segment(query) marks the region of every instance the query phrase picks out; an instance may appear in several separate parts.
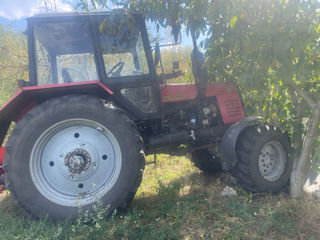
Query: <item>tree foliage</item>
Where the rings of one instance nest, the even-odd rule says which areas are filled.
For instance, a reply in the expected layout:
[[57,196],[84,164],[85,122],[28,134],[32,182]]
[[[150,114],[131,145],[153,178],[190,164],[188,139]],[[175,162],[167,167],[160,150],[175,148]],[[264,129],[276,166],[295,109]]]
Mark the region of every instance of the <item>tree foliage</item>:
[[[244,93],[256,94],[264,101],[286,102],[283,99],[291,95],[287,88],[289,82],[294,82],[312,95],[316,94],[319,66],[319,19],[318,14],[315,10],[319,5],[317,1],[289,1],[273,0],[261,1],[231,0],[227,1],[215,0],[211,5],[209,22],[213,33],[208,41],[207,56],[207,61],[212,78],[218,81],[235,81],[244,89]],[[286,109],[288,114],[290,114],[290,109]],[[272,100],[268,95],[272,94]]]
[[[212,36],[208,39],[207,58],[208,67],[211,77],[217,81],[233,81],[238,83],[242,91],[246,103],[250,106],[249,110],[262,115],[268,120],[287,129],[293,139],[297,155],[295,157],[296,161],[292,178],[295,183],[300,182],[299,190],[309,167],[312,153],[317,150],[317,143],[316,138],[318,130],[313,126],[319,126],[318,108],[317,103],[320,99],[320,52],[319,48],[320,28],[319,2],[315,0],[291,0],[287,1],[279,0],[254,1],[244,0],[214,0],[211,5],[208,16],[212,16],[208,20],[210,25]],[[295,181],[294,175],[299,172],[300,181]],[[296,195],[302,195],[300,190]]]
[[177,42],[178,40],[182,24],[187,27],[187,33],[191,30],[195,32],[197,37],[207,29],[207,24],[205,11],[208,9],[210,1],[206,0],[109,0],[81,0],[75,7],[84,11],[108,9],[115,6],[126,10],[132,13],[138,13],[143,14],[146,19],[156,23],[159,30],[160,26],[165,27],[170,26],[172,30],[172,34]]

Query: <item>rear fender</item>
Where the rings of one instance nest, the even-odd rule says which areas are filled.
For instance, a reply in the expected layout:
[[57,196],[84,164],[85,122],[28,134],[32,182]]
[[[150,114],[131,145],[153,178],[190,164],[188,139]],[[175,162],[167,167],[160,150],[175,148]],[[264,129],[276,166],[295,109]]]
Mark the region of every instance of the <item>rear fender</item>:
[[5,105],[0,108],[0,147],[1,147],[7,134],[8,130],[10,126],[11,122],[17,122],[28,112],[37,105],[51,98],[56,97],[72,94],[82,94],[93,95],[105,99],[109,97],[107,96],[114,95],[112,91],[104,85],[98,81],[85,81],[87,82],[70,83],[51,85],[38,86],[24,87],[19,90]]
[[238,158],[235,149],[238,137],[240,136],[241,132],[253,122],[262,119],[261,117],[247,117],[235,123],[227,129],[221,141],[221,149],[220,147],[221,155],[221,161],[222,167],[224,171],[228,171],[232,169],[236,164],[238,160]]

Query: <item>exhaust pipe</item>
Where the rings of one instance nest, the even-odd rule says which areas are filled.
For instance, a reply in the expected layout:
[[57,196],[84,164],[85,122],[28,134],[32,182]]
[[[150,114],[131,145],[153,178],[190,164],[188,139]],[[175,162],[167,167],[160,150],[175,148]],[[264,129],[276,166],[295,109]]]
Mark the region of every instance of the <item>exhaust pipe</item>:
[[148,150],[159,149],[164,148],[178,144],[194,143],[197,140],[205,138],[216,137],[223,136],[224,133],[228,127],[229,126],[217,126],[215,127],[209,127],[201,129],[187,130],[183,130],[175,133],[171,133],[146,139],[146,145]]

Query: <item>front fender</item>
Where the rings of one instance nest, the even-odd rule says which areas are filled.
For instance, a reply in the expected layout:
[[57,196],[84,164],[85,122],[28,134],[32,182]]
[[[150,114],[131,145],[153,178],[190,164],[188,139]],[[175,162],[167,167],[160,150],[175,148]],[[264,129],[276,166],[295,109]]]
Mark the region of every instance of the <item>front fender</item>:
[[238,137],[245,128],[250,125],[251,122],[262,119],[261,117],[247,117],[237,122],[228,128],[221,140],[221,146],[220,150],[221,158],[222,169],[225,171],[228,171],[232,169],[236,164],[238,160],[238,158],[235,149]]

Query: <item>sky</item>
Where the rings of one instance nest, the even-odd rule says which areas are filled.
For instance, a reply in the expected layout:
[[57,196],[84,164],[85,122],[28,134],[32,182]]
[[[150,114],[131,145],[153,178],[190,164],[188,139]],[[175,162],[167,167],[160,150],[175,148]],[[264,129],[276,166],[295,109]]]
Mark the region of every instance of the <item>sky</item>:
[[13,20],[15,19],[19,19],[23,17],[29,16],[35,13],[35,7],[37,3],[38,0],[29,0],[25,1],[21,0],[0,0],[0,16],[6,19]]
[[[41,0],[0,0],[0,17],[11,20],[21,19],[22,18],[31,16],[39,12],[40,10]],[[72,7],[67,3],[71,1],[61,0],[52,0],[47,2],[56,2],[57,11],[72,11]]]
[[[19,31],[24,31],[26,28],[26,22],[25,18],[26,18],[41,12],[41,6],[43,6],[42,0],[0,0],[0,24],[5,24],[11,26],[12,29]],[[55,10],[59,12],[72,11],[72,6],[71,8],[70,3],[75,4],[77,0],[46,0],[53,3],[55,1],[57,9]],[[185,32],[182,32],[182,46],[191,46],[192,44],[191,38],[187,36]],[[168,33],[164,33],[166,38],[168,37]],[[168,42],[172,41],[172,39],[168,39]],[[160,32],[161,36],[164,34]],[[150,27],[152,29],[156,29],[151,27]]]
[[[0,23],[5,24],[11,26],[15,30],[21,30],[19,31],[25,30],[26,26],[26,22],[25,18],[29,17],[38,13],[40,13],[41,9],[41,4],[42,0],[0,0]],[[57,10],[61,12],[68,11],[72,11],[72,7],[66,3],[71,1],[59,0],[51,0],[51,2],[56,2]]]

